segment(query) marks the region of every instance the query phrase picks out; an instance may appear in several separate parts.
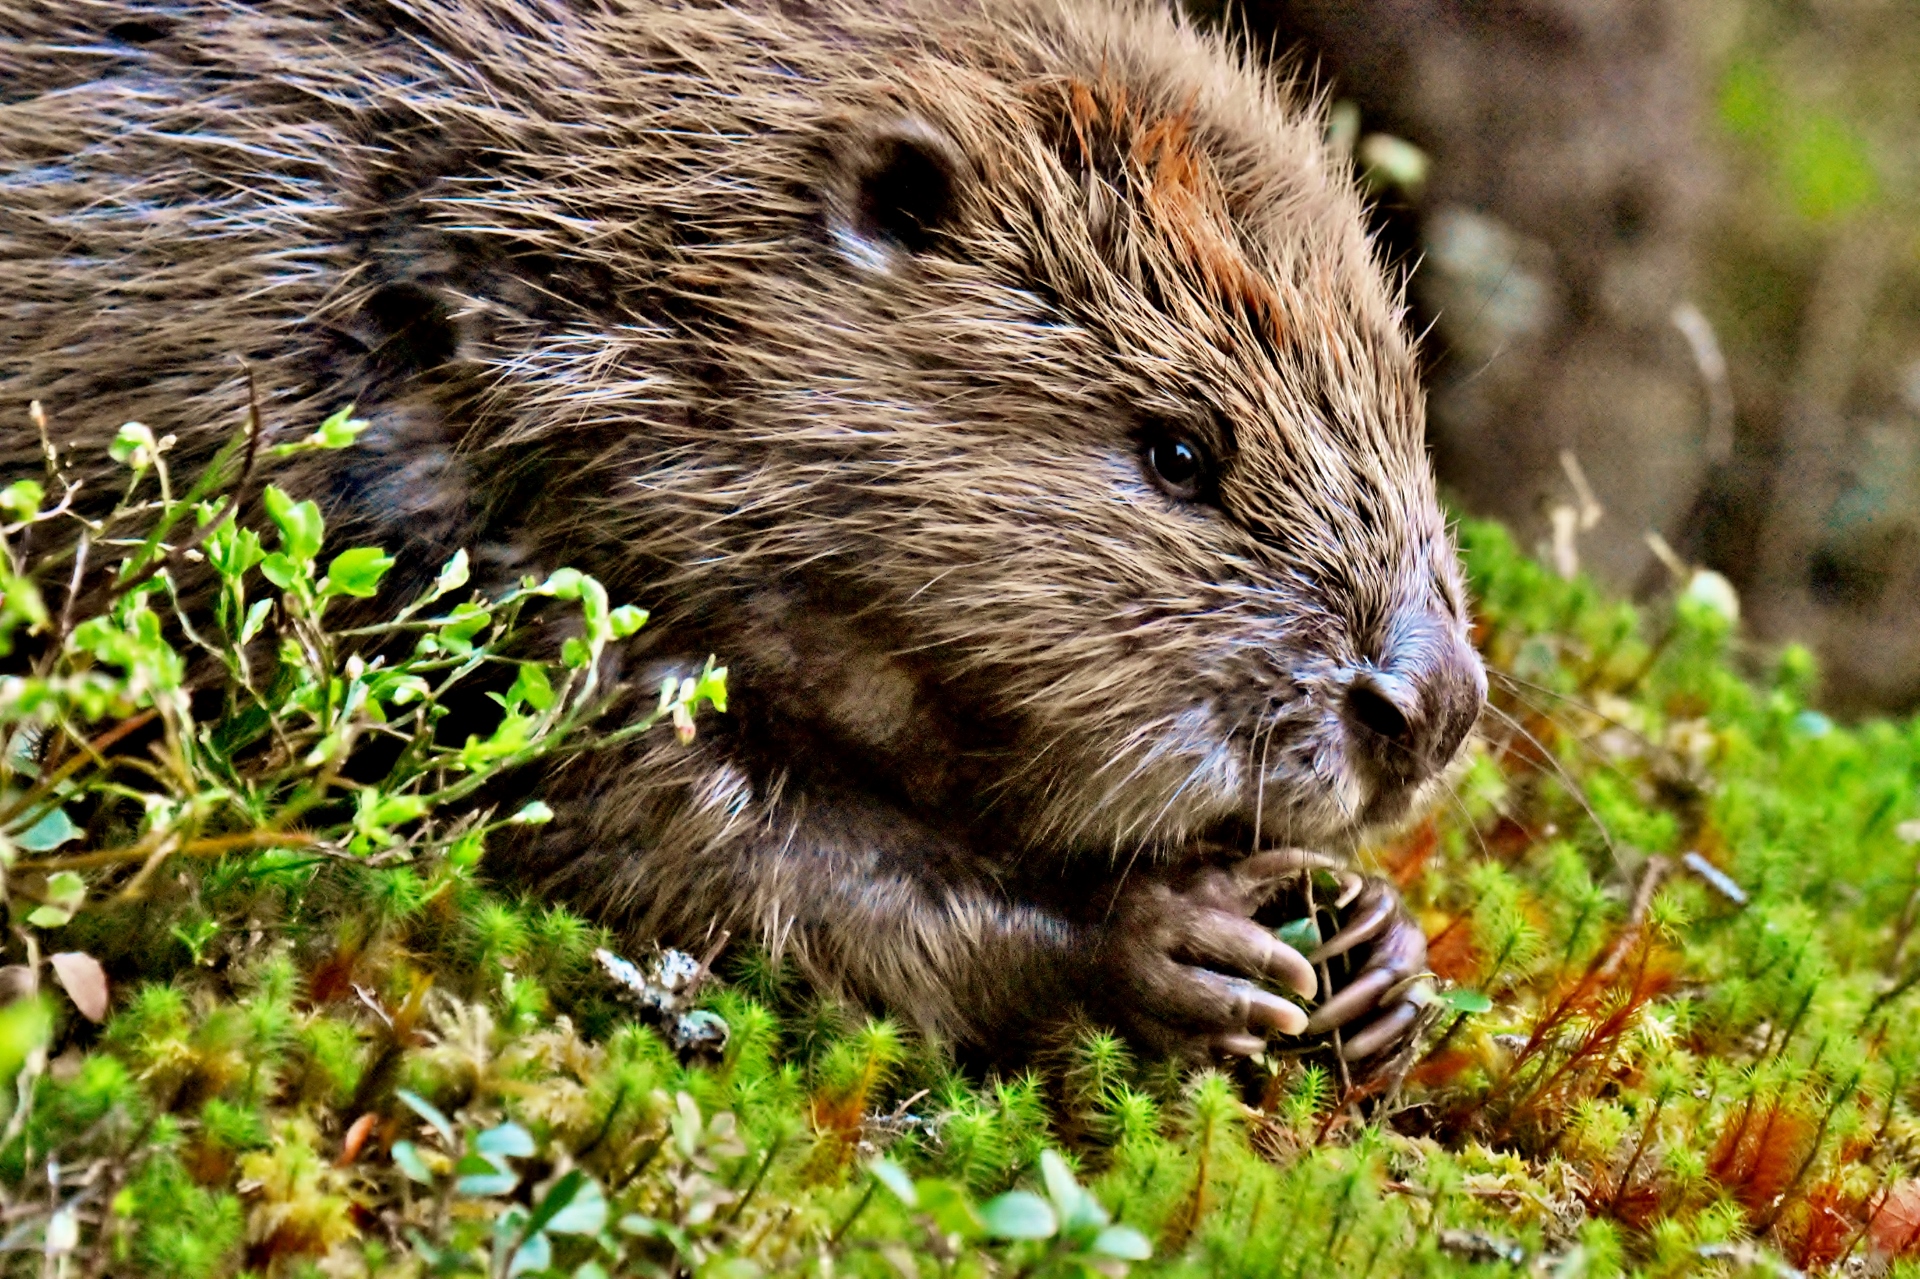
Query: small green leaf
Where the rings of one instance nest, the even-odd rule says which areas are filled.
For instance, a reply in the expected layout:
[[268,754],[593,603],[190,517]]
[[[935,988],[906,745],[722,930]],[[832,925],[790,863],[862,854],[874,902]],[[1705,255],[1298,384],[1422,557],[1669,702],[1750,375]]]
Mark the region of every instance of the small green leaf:
[[724,713],[727,709],[727,667],[714,667],[713,660],[710,656],[705,668],[695,684],[689,703],[695,709],[704,700],[715,710]]
[[1316,919],[1310,916],[1286,923],[1274,929],[1274,935],[1276,939],[1298,951],[1305,953],[1318,947],[1323,939]]
[[870,1171],[877,1181],[884,1185],[905,1207],[914,1208],[919,1204],[918,1193],[912,1180],[898,1164],[884,1157],[875,1159],[869,1166]]
[[553,705],[554,693],[544,666],[534,662],[521,663],[518,675],[506,698],[507,705],[511,707],[522,701],[537,711],[545,711]]
[[587,642],[577,637],[569,637],[562,644],[562,663],[570,669],[583,669],[592,662],[593,652]]
[[1082,1193],[1081,1189],[1071,1171],[1057,1151],[1049,1148],[1042,1151],[1039,1159],[1043,1182],[1051,1202],[1062,1217],[1069,1216],[1077,1205]]
[[439,625],[438,636],[441,642],[462,655],[471,648],[472,642],[491,622],[492,616],[488,610],[470,602],[464,602],[456,606]]
[[988,1235],[1000,1239],[1044,1239],[1052,1237],[1058,1231],[1058,1221],[1053,1208],[1043,1199],[1029,1192],[1017,1190],[1001,1194],[980,1207],[980,1216]]
[[265,553],[257,533],[250,529],[243,529],[229,519],[207,537],[206,544],[207,561],[225,578],[232,579],[240,577],[261,561]]
[[583,577],[580,584],[579,597],[582,604],[583,619],[590,643],[603,644],[614,637],[609,617],[609,600],[604,587],[598,580],[591,577]]
[[634,634],[646,624],[650,615],[646,610],[630,605],[623,605],[612,610],[609,619],[614,637],[624,639]]
[[435,1272],[443,1273],[456,1271],[460,1262],[467,1258],[448,1249],[437,1248],[418,1229],[411,1229],[406,1233],[409,1244]]
[[149,427],[137,421],[130,421],[120,427],[109,447],[109,455],[115,462],[137,469],[151,466],[158,454],[157,443]]
[[519,1176],[510,1170],[503,1169],[496,1163],[478,1154],[464,1156],[456,1166],[456,1192],[462,1195],[477,1197],[492,1197],[511,1193],[519,1184]]
[[85,881],[75,872],[62,871],[49,876],[46,882],[45,895],[47,903],[73,911],[78,909],[85,899],[87,888]]
[[549,1223],[563,1212],[574,1200],[587,1180],[587,1175],[579,1169],[574,1169],[562,1176],[553,1184],[533,1211],[527,1224],[527,1231],[531,1234],[547,1228]]
[[350,446],[369,426],[370,422],[352,417],[353,405],[348,405],[327,417],[312,434],[300,440],[275,446],[271,450],[271,455],[278,458],[315,449],[340,449]]
[[436,599],[466,584],[470,577],[469,558],[464,548],[457,551],[441,569],[429,593],[423,603]]
[[1055,1150],[1047,1149],[1042,1152],[1040,1160],[1043,1177],[1049,1195],[1060,1217],[1062,1231],[1084,1234],[1108,1225],[1110,1217],[1103,1205],[1088,1191],[1079,1185],[1065,1161]]
[[393,1144],[391,1152],[394,1163],[411,1180],[424,1184],[432,1182],[432,1174],[415,1145],[407,1141],[400,1141]]
[[536,1151],[535,1143],[526,1129],[516,1123],[508,1122],[482,1132],[474,1138],[474,1148],[483,1155],[499,1157],[531,1157]]
[[31,1053],[46,1043],[51,1033],[52,1021],[49,1005],[45,997],[37,995],[18,1000],[0,1009],[0,1083],[9,1086]]
[[0,511],[18,520],[27,520],[36,514],[44,498],[44,488],[32,479],[23,479],[13,482],[0,492]]
[[310,561],[319,550],[324,536],[324,523],[317,504],[311,500],[295,503],[292,498],[276,486],[268,485],[261,497],[269,516],[280,532],[284,552],[293,562]]
[[258,634],[265,622],[272,604],[271,600],[261,599],[250,606],[239,632],[238,639],[241,644],[247,644]]
[[1456,988],[1437,992],[1435,999],[1442,1005],[1462,1014],[1479,1014],[1489,1012],[1494,1006],[1490,997],[1475,990]]
[[348,447],[370,424],[366,421],[352,418],[354,405],[350,404],[337,411],[322,422],[312,438],[321,447],[332,449]]
[[1089,1246],[1088,1251],[1095,1255],[1129,1261],[1144,1261],[1152,1256],[1151,1244],[1141,1231],[1126,1225],[1111,1225],[1102,1230]]
[[512,1279],[521,1274],[547,1270],[552,1264],[551,1245],[546,1235],[535,1232],[529,1236],[514,1253],[507,1270],[507,1279]]
[[394,1095],[437,1131],[450,1148],[456,1146],[455,1128],[451,1120],[434,1105],[410,1090],[398,1089]]
[[37,928],[56,928],[64,926],[72,919],[74,912],[53,906],[43,905],[35,908],[27,914],[27,922]]
[[399,672],[393,672],[381,676],[374,681],[371,691],[372,696],[379,700],[398,706],[405,706],[424,699],[431,694],[431,686],[420,676]]
[[370,819],[379,826],[388,826],[416,819],[428,810],[428,801],[419,795],[394,795],[382,797],[373,807]]
[[915,1183],[920,1205],[943,1234],[959,1234],[964,1239],[978,1238],[984,1231],[985,1227],[965,1190],[945,1178],[922,1178]]
[[[545,1222],[544,1228],[551,1233],[566,1235],[598,1235],[607,1223],[608,1204],[598,1183],[584,1172],[576,1169],[561,1181],[577,1177],[580,1181],[565,1201],[557,1205]],[[539,1222],[547,1208],[547,1202],[543,1201],[541,1208],[535,1211],[535,1221]],[[561,1188],[556,1183],[555,1192]]]
[[329,596],[345,595],[360,598],[369,598],[376,594],[381,580],[394,564],[394,559],[375,547],[357,547],[342,552],[330,562],[322,594]]
[[705,1126],[698,1102],[687,1092],[683,1090],[675,1094],[675,1111],[670,1122],[674,1143],[684,1158],[692,1159],[699,1151],[705,1131]]
[[82,832],[67,816],[62,808],[56,807],[47,812],[25,831],[10,837],[17,846],[28,851],[46,852],[81,836]]
[[386,795],[369,786],[357,792],[353,827],[359,837],[352,847],[354,852],[365,853],[390,844],[393,838],[390,827],[420,818],[430,806],[423,797],[416,795]]
[[562,599],[570,600],[579,598],[582,583],[586,580],[585,575],[578,570],[570,568],[562,568],[552,573],[545,582],[535,589],[535,593]]
[[670,1221],[661,1221],[639,1213],[631,1213],[621,1216],[617,1227],[624,1233],[643,1238],[659,1238],[667,1240],[682,1257],[686,1257],[691,1249],[691,1242],[685,1230]]
[[302,580],[306,575],[302,566],[282,552],[275,552],[265,556],[260,564],[261,572],[273,585],[283,590],[291,589],[296,581]]
[[555,812],[543,801],[532,801],[524,806],[508,819],[510,824],[527,825],[536,825],[545,824],[553,820]]
[[529,717],[518,714],[507,714],[492,735],[486,739],[470,736],[460,752],[460,764],[469,769],[479,769],[494,761],[507,758],[526,748],[530,740],[533,722]]

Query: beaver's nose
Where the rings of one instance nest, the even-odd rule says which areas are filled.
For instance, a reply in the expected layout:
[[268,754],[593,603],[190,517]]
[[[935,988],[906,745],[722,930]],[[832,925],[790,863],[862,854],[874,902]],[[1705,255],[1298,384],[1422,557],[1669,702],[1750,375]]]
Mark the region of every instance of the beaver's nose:
[[1477,720],[1486,696],[1485,672],[1476,652],[1450,629],[1436,626],[1401,636],[1379,664],[1356,673],[1345,686],[1342,713],[1354,758],[1375,781],[1378,799],[1415,786],[1440,772],[1449,764]]

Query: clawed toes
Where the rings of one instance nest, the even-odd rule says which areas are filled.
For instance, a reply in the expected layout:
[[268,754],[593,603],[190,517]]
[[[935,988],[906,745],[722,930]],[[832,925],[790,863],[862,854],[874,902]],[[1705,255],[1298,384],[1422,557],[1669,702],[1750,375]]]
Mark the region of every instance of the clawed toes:
[[1260,1037],[1246,1034],[1224,1033],[1213,1036],[1208,1045],[1214,1052],[1222,1055],[1248,1057],[1257,1056],[1265,1050],[1268,1041]]
[[1247,982],[1236,982],[1247,1002],[1246,1025],[1290,1035],[1299,1035],[1307,1031],[1311,1019],[1303,1009]]
[[1153,986],[1151,1021],[1164,1031],[1149,1037],[1156,1039],[1184,1039],[1227,1055],[1252,1056],[1265,1050],[1269,1034],[1300,1035],[1306,1030],[1309,1015],[1300,1007],[1251,982],[1204,969],[1178,965]]
[[1373,880],[1367,883],[1355,900],[1353,917],[1336,934],[1308,956],[1309,962],[1317,964],[1346,953],[1356,947],[1377,937],[1387,929],[1398,913],[1400,904],[1397,895],[1383,881]]
[[1367,1060],[1399,1045],[1407,1034],[1416,1026],[1421,1014],[1421,1006],[1409,1001],[1393,1007],[1356,1034],[1344,1040],[1340,1048],[1340,1055],[1346,1062],[1353,1063]]
[[[1305,955],[1252,916],[1274,894],[1276,881],[1326,869],[1319,858],[1294,850],[1257,855],[1233,867],[1212,867],[1185,878],[1148,885],[1131,897],[1130,909],[1113,934],[1122,984],[1109,995],[1117,1018],[1147,1042],[1175,1052],[1246,1057],[1261,1054],[1279,1037],[1338,1035],[1337,1050],[1348,1063],[1375,1059],[1400,1047],[1420,1024],[1423,1002],[1414,989],[1426,975],[1426,939],[1389,882],[1346,873],[1336,902],[1322,901],[1342,923],[1330,938]],[[1289,999],[1296,994],[1303,1002],[1325,997],[1312,1011]]]
[[1389,971],[1377,970],[1367,972],[1313,1012],[1307,1021],[1306,1028],[1309,1034],[1321,1034],[1344,1025],[1377,1008],[1388,989],[1399,982],[1399,975]]
[[1305,1031],[1310,1018],[1304,1009],[1251,982],[1202,969],[1185,968],[1183,987],[1168,1004],[1169,1020],[1225,1035],[1257,1035],[1265,1031],[1297,1036]]
[[1359,965],[1310,1016],[1306,1033],[1318,1036],[1340,1031],[1336,1041],[1340,1057],[1351,1064],[1378,1058],[1401,1047],[1419,1027],[1425,1002],[1418,990],[1428,980],[1426,938],[1417,923],[1409,916],[1392,886],[1382,879],[1369,879],[1352,900],[1336,933],[1307,956],[1316,966],[1349,954]]

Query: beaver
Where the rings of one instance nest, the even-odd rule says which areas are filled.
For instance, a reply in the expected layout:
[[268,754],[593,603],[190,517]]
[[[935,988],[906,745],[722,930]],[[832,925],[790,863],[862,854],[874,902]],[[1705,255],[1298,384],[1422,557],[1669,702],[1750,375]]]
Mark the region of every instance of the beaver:
[[5,0],[0,5],[0,388],[7,462],[33,466],[28,399],[46,403],[62,439],[99,440],[132,418],[205,457],[255,397],[270,430],[301,432],[347,402],[371,425],[357,446],[278,481],[325,503],[331,527],[399,554],[388,597],[407,598],[458,547],[493,584],[571,564],[654,616],[610,661],[638,689],[724,654],[735,706],[688,746],[652,736],[571,764],[545,782],[558,819],[491,855],[498,871],[572,899],[632,937],[757,936],[816,976],[953,1042],[1002,1045],[1077,1007],[1160,1051],[1255,1054],[1278,1034],[1346,1028],[1348,1056],[1375,1054],[1404,1036],[1425,943],[1389,889],[1369,885],[1345,936],[1360,974],[1312,1015],[1274,990],[1316,994],[1315,966],[1256,917],[1320,850],[1339,851],[1421,806],[1474,724],[1485,693],[1455,552],[1424,453],[1422,396],[1397,290],[1371,249],[1353,182],[1327,157],[1316,115],[1249,55],[1143,0]]

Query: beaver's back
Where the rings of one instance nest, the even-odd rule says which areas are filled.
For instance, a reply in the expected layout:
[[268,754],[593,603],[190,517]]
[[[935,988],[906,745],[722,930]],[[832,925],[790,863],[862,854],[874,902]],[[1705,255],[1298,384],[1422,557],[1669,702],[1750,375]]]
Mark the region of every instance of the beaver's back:
[[[1025,80],[1130,79],[1124,60],[1141,59],[1149,82],[1189,51],[1128,42],[1125,10],[1049,4],[690,4],[642,0],[592,7],[514,0],[397,5],[197,0],[161,5],[92,0],[0,2],[0,351],[0,405],[17,420],[36,397],[73,433],[138,418],[162,429],[232,430],[245,404],[241,362],[254,378],[272,427],[298,430],[344,402],[427,372],[455,385],[486,363],[489,380],[559,380],[586,395],[608,363],[551,336],[561,330],[605,354],[607,339],[651,345],[659,399],[675,401],[673,343],[730,306],[778,306],[781,298],[732,292],[807,238],[819,204],[795,158],[838,112],[922,93],[966,97],[970,71]],[[20,431],[0,435],[10,463],[32,451]],[[948,84],[901,83],[909,58],[916,77],[947,77]]]
[[[239,360],[252,371],[273,421],[291,429],[383,383],[512,349],[515,327],[658,327],[671,309],[632,287],[651,278],[668,291],[675,248],[696,249],[723,189],[731,218],[754,218],[784,196],[779,175],[753,171],[753,141],[819,110],[821,66],[792,65],[814,42],[791,20],[773,52],[766,17],[734,6],[703,10],[640,2],[587,15],[556,4],[360,4],[206,2],[156,6],[16,1],[0,7],[0,191],[0,291],[0,397],[17,417],[28,395],[42,399],[69,427],[135,417],[170,428],[189,423],[230,431],[243,404]],[[594,257],[592,227],[621,226],[621,279]]]

